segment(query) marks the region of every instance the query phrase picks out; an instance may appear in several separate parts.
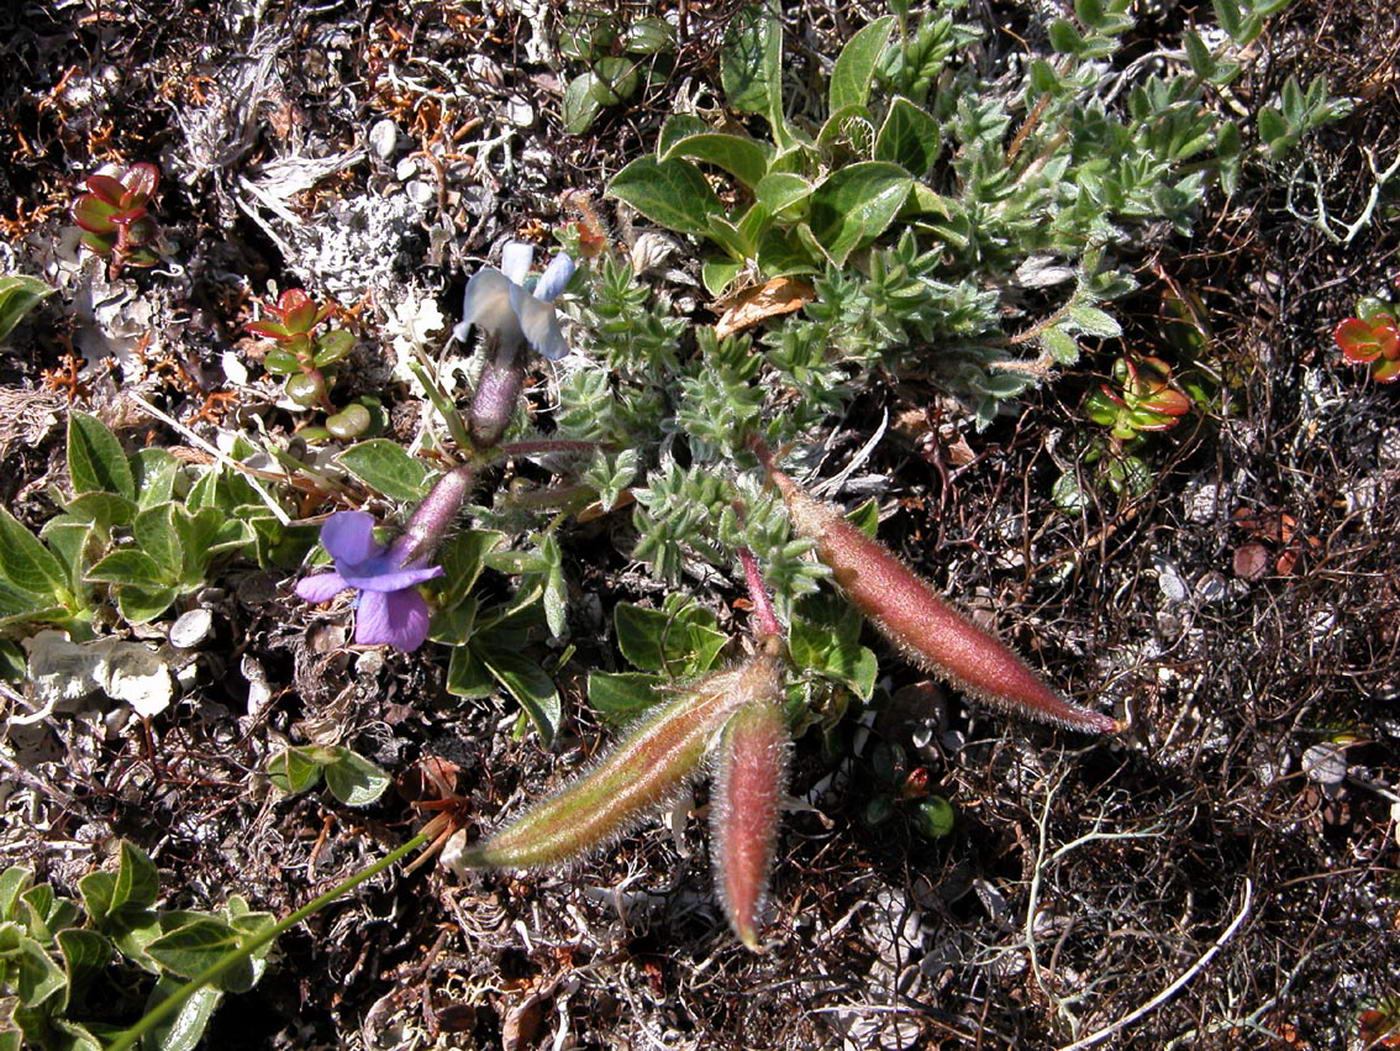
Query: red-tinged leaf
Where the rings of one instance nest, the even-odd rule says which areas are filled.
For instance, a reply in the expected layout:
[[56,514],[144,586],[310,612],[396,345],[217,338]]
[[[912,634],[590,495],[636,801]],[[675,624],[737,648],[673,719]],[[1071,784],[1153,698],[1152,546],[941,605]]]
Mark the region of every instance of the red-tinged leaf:
[[143,215],[128,223],[118,225],[122,232],[122,240],[128,245],[134,247],[146,245],[154,241],[158,233],[157,224],[149,217]]
[[1391,383],[1400,378],[1400,358],[1392,359],[1388,358],[1377,362],[1372,369],[1372,376],[1378,383]]
[[116,232],[104,233],[84,230],[80,238],[81,243],[100,256],[107,257],[115,250]]
[[1179,416],[1188,412],[1192,406],[1190,400],[1183,392],[1167,389],[1155,394],[1141,403],[1140,408],[1156,413],[1173,416]]
[[128,203],[146,202],[154,195],[158,186],[160,175],[159,168],[153,164],[142,162],[130,166],[121,177],[121,183],[125,189],[125,198]]
[[315,303],[302,289],[291,289],[282,293],[278,301],[277,310],[282,316],[284,324],[290,332],[301,333],[308,332],[316,322],[318,310]]
[[84,194],[77,199],[71,210],[71,215],[75,223],[82,229],[90,232],[102,234],[115,233],[116,227],[112,219],[117,210],[113,205],[92,194]]
[[291,334],[285,325],[275,321],[265,320],[255,320],[245,324],[245,330],[253,334],[277,340],[287,339]]
[[1382,348],[1374,330],[1372,322],[1356,318],[1348,318],[1337,325],[1334,331],[1334,339],[1341,351],[1349,360],[1360,363],[1369,363],[1381,354]]
[[731,927],[744,945],[755,951],[758,947],[758,932],[767,895],[769,874],[774,854],[783,793],[785,789],[790,742],[779,694],[747,704],[732,716],[722,735],[716,760],[714,793],[711,800],[712,848],[715,882]]
[[878,542],[868,539],[835,508],[805,494],[789,476],[771,466],[771,453],[760,449],[764,465],[786,503],[793,526],[799,534],[817,540],[816,555],[833,570],[836,581],[859,610],[913,662],[948,679],[975,698],[1019,714],[1087,732],[1111,732],[1120,726],[1110,717],[1075,704],[1047,685],[1004,643],[966,618]]
[[116,209],[121,207],[128,189],[117,179],[110,176],[99,174],[94,174],[86,177],[84,183],[88,190],[106,203]]

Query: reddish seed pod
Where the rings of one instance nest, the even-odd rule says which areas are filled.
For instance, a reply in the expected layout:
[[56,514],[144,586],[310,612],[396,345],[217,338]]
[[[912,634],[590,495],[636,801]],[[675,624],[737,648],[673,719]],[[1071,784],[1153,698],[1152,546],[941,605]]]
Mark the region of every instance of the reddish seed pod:
[[774,855],[782,796],[785,789],[790,741],[778,691],[772,696],[758,699],[737,711],[725,728],[715,759],[714,786],[711,804],[712,847],[715,882],[730,925],[741,941],[752,950],[758,949],[758,931],[767,894],[769,873]]
[[526,869],[565,863],[611,842],[630,830],[638,821],[672,803],[698,771],[711,742],[734,712],[756,699],[782,693],[782,663],[767,648],[735,666],[713,674],[643,717],[617,746],[564,790],[461,854],[457,864],[466,868],[491,867]]
[[931,586],[906,567],[886,547],[866,537],[834,507],[805,494],[789,476],[773,467],[765,449],[760,453],[770,478],[783,497],[796,532],[817,541],[816,552],[857,608],[915,664],[940,674],[973,697],[1029,717],[1088,732],[1111,732],[1122,727],[1115,719],[1074,704],[1046,684],[1006,644],[974,624],[934,592]]

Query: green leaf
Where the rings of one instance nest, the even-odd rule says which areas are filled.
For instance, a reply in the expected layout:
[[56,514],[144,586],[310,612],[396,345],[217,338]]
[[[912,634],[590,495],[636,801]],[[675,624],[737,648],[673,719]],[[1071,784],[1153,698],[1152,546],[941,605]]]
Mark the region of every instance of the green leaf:
[[775,137],[782,123],[781,77],[782,73],[782,26],[777,16],[765,5],[755,5],[744,9],[731,21],[721,55],[721,82],[730,105],[741,112],[766,115],[774,126]]
[[6,275],[0,278],[0,343],[5,340],[24,316],[45,298],[57,291],[43,281],[33,277],[22,275]]
[[1041,333],[1039,341],[1043,349],[1059,364],[1072,365],[1078,360],[1080,349],[1078,342],[1062,326],[1054,326]]
[[164,586],[149,588],[124,585],[118,590],[117,605],[123,619],[132,624],[146,623],[162,615],[178,597],[178,590],[171,586]]
[[181,576],[185,563],[185,552],[175,524],[176,505],[166,502],[146,509],[137,514],[132,527],[133,535],[141,551],[149,556],[160,568],[167,582],[173,582]]
[[593,670],[588,677],[588,699],[593,710],[608,724],[618,726],[627,723],[657,702],[658,698],[656,688],[665,681],[662,677],[649,673],[633,672],[613,673]]
[[1048,38],[1053,50],[1064,54],[1077,55],[1085,48],[1085,40],[1072,23],[1064,19],[1057,19],[1048,27]]
[[483,662],[469,645],[458,645],[452,651],[444,686],[451,695],[472,699],[491,697],[495,691],[495,680]]
[[562,120],[566,131],[572,134],[579,135],[585,133],[596,118],[602,107],[597,91],[598,83],[597,77],[591,72],[584,72],[572,78],[568,83],[564,92],[562,110]]
[[421,462],[410,456],[398,442],[387,438],[377,438],[355,444],[338,455],[335,460],[349,472],[372,488],[391,499],[408,502],[420,500],[425,493],[428,470]]
[[35,1009],[66,988],[66,977],[63,971],[49,954],[32,938],[21,936],[16,957],[8,961],[8,967],[14,968],[15,980],[14,989],[24,1007]]
[[567,633],[567,616],[568,592],[562,569],[562,555],[554,534],[547,534],[541,544],[541,551],[549,562],[542,596],[547,625],[554,638],[562,638]]
[[621,602],[614,611],[614,623],[619,649],[629,662],[643,671],[664,673],[674,678],[708,670],[728,639],[718,630],[714,615],[698,606],[691,605],[669,610],[656,610]]
[[632,98],[640,85],[639,67],[635,60],[620,56],[606,56],[598,59],[594,64],[593,71],[595,75],[591,90],[602,106],[614,105]]
[[304,748],[292,747],[277,753],[268,763],[267,772],[273,786],[285,793],[296,794],[314,787],[319,781],[323,764],[316,762]]
[[[143,1037],[140,1045],[141,1051],[195,1051],[222,996],[221,990],[207,986],[195,993],[181,1005],[179,1009]],[[161,976],[145,1005],[147,1013],[182,987],[184,983],[169,976]]]
[[845,515],[846,519],[870,539],[875,539],[880,521],[878,501],[871,497]]
[[658,136],[656,155],[658,161],[664,158],[676,143],[687,137],[709,133],[712,129],[700,118],[692,114],[677,113],[667,117]]
[[1085,305],[1070,306],[1066,319],[1088,335],[1104,338],[1116,338],[1122,334],[1121,326],[1112,316],[1097,308]]
[[891,104],[876,138],[874,149],[874,159],[897,164],[916,178],[923,178],[931,171],[939,153],[941,132],[937,121],[924,110],[903,97],[897,97]]
[[751,138],[715,132],[690,135],[676,140],[659,160],[663,163],[668,160],[684,158],[714,165],[731,174],[747,188],[752,190],[766,174],[773,148]]
[[124,839],[120,846],[120,858],[108,914],[113,915],[126,911],[147,909],[154,905],[159,891],[157,868],[143,850]]
[[485,555],[483,561],[488,568],[511,575],[547,573],[550,568],[548,558],[539,550],[520,549],[493,550]]
[[37,537],[26,528],[5,507],[0,507],[0,576],[19,591],[41,598],[61,595],[66,591],[68,575],[62,563]]
[[15,919],[16,905],[20,896],[33,884],[34,871],[30,868],[16,865],[8,867],[0,876],[0,923]]
[[705,260],[702,266],[702,281],[707,291],[713,296],[719,297],[743,269],[744,263],[735,260],[716,256]]
[[112,954],[112,946],[106,937],[96,931],[76,928],[68,928],[57,932],[56,940],[65,965],[69,1001],[83,1003],[87,988],[93,979],[106,965]]
[[238,947],[240,935],[231,924],[212,916],[201,916],[150,942],[146,947],[146,952],[169,972],[188,979],[205,970],[226,953]]
[[1089,503],[1090,497],[1073,473],[1066,473],[1059,476],[1052,486],[1051,497],[1056,507],[1067,514],[1076,515],[1082,513]]
[[561,715],[560,699],[552,679],[538,664],[518,652],[491,645],[491,639],[478,636],[472,641],[472,647],[483,664],[500,683],[524,708],[540,735],[542,744],[547,747],[553,743]]
[[786,172],[773,172],[764,176],[755,187],[755,200],[762,205],[775,217],[806,200],[812,194],[812,183],[798,174]]
[[96,871],[81,877],[78,882],[79,893],[92,924],[102,927],[112,909],[112,902],[115,891],[115,874],[103,871]]
[[889,37],[894,21],[894,17],[888,15],[877,19],[864,27],[849,40],[836,60],[829,86],[829,112],[834,113],[849,105],[863,106],[867,103],[874,74]]
[[722,206],[701,171],[690,162],[678,160],[659,162],[647,154],[634,160],[616,174],[607,186],[607,194],[626,202],[647,218],[671,230],[696,236],[708,236],[707,217],[722,214]]
[[101,533],[105,534],[115,527],[129,527],[134,519],[138,508],[137,503],[123,496],[103,491],[80,493],[64,505],[64,511],[67,516],[96,526]]
[[112,552],[89,569],[86,577],[88,581],[109,583],[156,589],[166,587],[170,582],[161,567],[145,552],[129,547]]
[[355,337],[349,331],[342,329],[335,329],[316,339],[313,363],[316,368],[324,368],[345,358],[355,346]]
[[899,211],[913,186],[913,180],[901,167],[887,162],[869,160],[839,169],[826,178],[814,191],[811,199],[810,228],[816,239],[837,266],[843,266],[851,252],[870,243],[884,231]]
[[291,351],[278,347],[274,347],[266,352],[263,361],[264,369],[271,374],[288,376],[297,375],[303,372],[303,366],[299,358]]
[[144,508],[171,500],[174,495],[175,484],[180,474],[181,463],[173,455],[160,448],[143,448],[137,452],[131,461],[134,471],[134,478],[138,493],[137,506]]
[[336,749],[338,756],[335,762],[324,767],[324,774],[328,788],[339,801],[350,806],[365,806],[378,800],[388,786],[391,780],[388,774],[372,762],[348,748],[342,746]]
[[861,700],[867,700],[872,695],[878,668],[878,662],[873,652],[823,625],[815,624],[800,617],[794,617],[791,623],[789,650],[794,663],[847,685]]
[[134,501],[137,495],[131,467],[119,441],[97,417],[71,409],[67,433],[67,459],[70,477],[75,493],[102,491],[118,494]]
[[490,530],[468,529],[452,535],[440,546],[435,560],[444,570],[444,584],[439,593],[442,605],[448,607],[456,606],[470,593],[485,565],[486,556],[495,551],[507,540],[504,533]]

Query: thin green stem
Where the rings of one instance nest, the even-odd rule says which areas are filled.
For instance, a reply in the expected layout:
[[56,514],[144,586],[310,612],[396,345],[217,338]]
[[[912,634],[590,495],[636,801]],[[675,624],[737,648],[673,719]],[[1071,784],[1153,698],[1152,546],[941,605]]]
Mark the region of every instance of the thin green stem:
[[136,1046],[143,1036],[175,1012],[196,992],[215,981],[232,967],[324,907],[427,843],[431,837],[430,832],[421,832],[405,844],[289,915],[273,926],[252,937],[237,949],[224,956],[153,1008],[133,1026],[115,1038],[105,1051],[125,1051]]

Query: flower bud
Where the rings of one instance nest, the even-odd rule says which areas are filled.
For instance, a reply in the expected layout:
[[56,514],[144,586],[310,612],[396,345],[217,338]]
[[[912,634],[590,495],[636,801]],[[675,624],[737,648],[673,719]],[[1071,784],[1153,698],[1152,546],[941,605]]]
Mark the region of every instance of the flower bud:
[[741,941],[752,950],[758,949],[758,931],[767,894],[769,873],[774,854],[782,797],[785,790],[790,742],[779,689],[772,695],[754,700],[736,712],[726,725],[716,755],[713,793],[711,803],[712,849],[715,883],[730,925]]
[[817,540],[816,555],[833,570],[835,580],[861,612],[916,665],[941,674],[971,696],[1025,716],[1088,732],[1108,732],[1121,728],[1113,718],[1073,704],[1039,678],[1008,646],[957,611],[881,544],[866,537],[834,507],[809,496],[764,456],[767,473],[786,503],[793,526],[797,533]]
[[697,772],[714,736],[736,711],[758,699],[782,693],[781,661],[773,654],[763,650],[739,664],[710,675],[641,718],[623,740],[565,789],[475,846],[467,848],[454,860],[455,868],[497,867],[527,869],[566,863],[618,839],[645,817],[669,806]]

